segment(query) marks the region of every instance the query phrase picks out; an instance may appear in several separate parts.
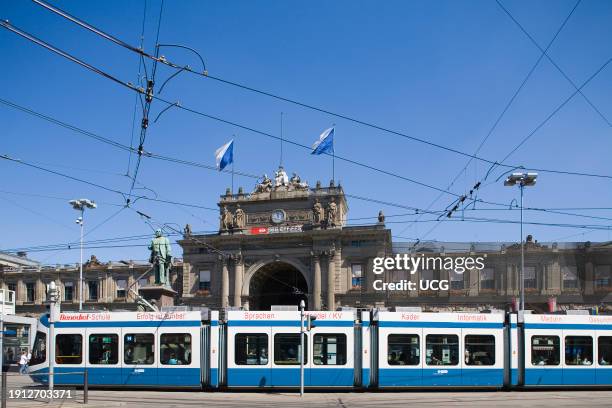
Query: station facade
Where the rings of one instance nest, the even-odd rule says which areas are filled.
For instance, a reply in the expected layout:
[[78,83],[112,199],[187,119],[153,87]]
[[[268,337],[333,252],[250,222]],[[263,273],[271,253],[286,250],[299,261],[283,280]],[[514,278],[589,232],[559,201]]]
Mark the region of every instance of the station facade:
[[[373,222],[348,226],[349,203],[342,187],[333,183],[309,186],[294,175],[290,179],[280,167],[273,180],[266,177],[248,194],[241,187],[235,195],[229,190],[219,198],[219,232],[205,235],[193,234],[187,225],[180,243],[184,257],[175,259],[170,278],[171,287],[176,294],[174,304],[194,308],[268,310],[274,305],[296,306],[303,299],[310,310],[336,310],[343,307],[362,308],[406,306],[418,306],[426,310],[448,311],[493,309],[510,310],[519,297],[520,243],[452,243],[446,242],[394,243],[382,212],[372,214]],[[525,270],[526,308],[541,312],[552,310],[587,308],[611,309],[612,303],[612,245],[605,243],[539,243],[528,235],[525,245]],[[78,265],[48,267],[7,255],[11,263],[0,264],[0,277],[3,288],[16,291],[16,313],[33,315],[45,310],[46,286],[52,279],[59,285],[63,310],[78,309]],[[135,310],[137,306],[132,292],[153,283],[149,264],[126,261],[101,262],[93,256],[84,266],[84,303],[86,309]],[[374,274],[374,259],[399,255],[458,257],[484,256],[484,269],[468,269],[462,273],[441,269],[421,270],[414,274],[404,270],[388,270],[381,274]],[[448,281],[448,290],[376,291],[375,280],[389,282],[431,280]]]

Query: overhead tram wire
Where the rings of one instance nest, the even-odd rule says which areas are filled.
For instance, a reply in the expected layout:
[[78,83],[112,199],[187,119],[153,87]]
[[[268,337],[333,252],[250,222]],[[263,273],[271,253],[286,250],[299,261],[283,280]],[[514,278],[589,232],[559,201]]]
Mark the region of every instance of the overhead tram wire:
[[[123,150],[136,152],[136,150],[113,140],[75,126],[41,113],[4,99],[0,98],[0,103],[52,123],[101,142]],[[154,159],[172,162],[189,166],[202,168],[217,172],[219,170],[214,166],[177,158],[161,155],[150,152],[146,152],[146,156]],[[233,171],[237,175],[255,179],[259,178],[259,176],[239,171]],[[222,170],[226,173],[230,173],[230,170]]]
[[[612,127],[612,123],[608,119],[582,91],[576,84],[554,60],[547,53],[549,47],[543,49],[530,33],[529,33],[501,2],[500,0],[495,0],[498,5],[528,38],[540,51],[547,59],[569,83],[584,99],[587,103],[604,122],[610,127]],[[578,1],[574,9],[577,7],[581,0]]]
[[[64,52],[15,28],[8,23],[4,22],[2,26],[52,51],[97,73],[101,73],[104,77],[111,78],[115,82],[125,86],[132,90],[142,93],[142,89],[137,88],[130,84],[119,80],[88,64],[81,61],[67,53]],[[440,191],[446,192],[457,197],[463,196],[423,183],[383,170],[348,159],[338,156],[339,160],[344,160],[357,165],[361,166],[409,181]],[[219,118],[182,106],[177,107],[187,110],[193,113],[217,120],[260,134],[276,139],[279,139],[277,136]],[[482,200],[475,200],[471,199],[468,201],[479,202],[506,207],[506,204],[489,202]],[[304,148],[310,151],[310,147],[298,143],[287,139],[287,142]],[[161,98],[155,97],[169,105],[172,103]],[[589,80],[593,78],[601,69],[592,76]],[[612,178],[611,176],[602,176],[600,177]]]
[[[541,49],[541,53],[529,71],[495,120],[485,136],[481,141],[473,155],[477,155],[493,133],[520,93],[539,65],[548,50],[555,41],[567,23],[582,0],[578,0],[555,33],[544,50]],[[455,176],[446,189],[450,189],[473,161],[470,157],[467,162],[459,172]],[[443,194],[440,194],[431,202],[428,208],[430,208],[439,201]],[[400,235],[408,229],[411,225],[407,225],[403,230],[399,232]],[[423,238],[430,234],[435,228],[431,228]]]
[[[134,134],[135,131],[136,115],[140,98],[139,94],[135,95],[131,130],[130,143],[130,149],[132,149],[128,154],[128,162],[126,172],[126,176],[130,177],[131,161],[132,157]],[[144,36],[146,19],[147,9],[147,4],[148,0],[144,0],[143,13],[140,40],[140,48],[142,49],[144,46]],[[137,84],[141,85],[142,75],[141,71],[143,67],[144,63],[142,56],[139,57],[137,80]]]
[[[7,22],[0,22],[0,25],[21,36],[80,65],[136,92],[140,93],[144,93],[145,91],[110,75],[53,46],[26,33]],[[434,186],[426,183],[422,182],[388,171],[380,169],[370,165],[361,163],[351,159],[341,156],[335,155],[336,159],[340,160],[394,177],[428,188],[455,196],[460,198],[460,195]],[[278,136],[265,132],[211,115],[189,108],[183,105],[177,105],[174,103],[153,95],[151,99],[157,99],[169,105],[175,105],[176,107],[200,116],[205,117],[262,135],[279,140]],[[288,139],[282,139],[288,143],[311,151],[311,147],[296,142]],[[143,155],[139,147],[139,158]],[[131,198],[127,195],[126,202]],[[328,155],[330,153],[323,153]]]
[[[477,160],[490,164],[512,169],[522,166],[518,166],[501,164],[492,160],[480,157],[446,146],[438,144],[378,125],[374,124],[342,114],[333,112],[328,110],[274,94],[270,92],[261,90],[231,81],[209,75],[208,71],[202,72],[195,71],[188,66],[183,66],[172,62],[163,57],[157,57],[129,44],[80,19],[52,5],[41,0],[32,0],[39,5],[96,34],[114,43],[131,51],[139,54],[143,57],[153,60],[175,69],[220,82],[302,107],[375,129],[402,137],[440,149]],[[580,172],[572,172],[560,170],[536,168],[529,167],[535,171],[580,176],[612,179],[612,176]],[[175,103],[160,98],[156,98],[170,105],[182,108],[182,106]]]
[[[145,101],[141,123],[141,130],[138,149],[137,152],[138,156],[135,166],[134,172],[130,178],[132,180],[127,200],[129,205],[136,181],[142,160],[149,122],[149,116],[151,109],[154,93],[155,80],[158,60],[157,57],[153,62],[151,78],[146,78],[147,85],[145,94]],[[156,40],[156,44],[158,44],[164,5],[164,0],[161,0],[157,31]],[[156,46],[156,58],[158,55],[159,47]]]

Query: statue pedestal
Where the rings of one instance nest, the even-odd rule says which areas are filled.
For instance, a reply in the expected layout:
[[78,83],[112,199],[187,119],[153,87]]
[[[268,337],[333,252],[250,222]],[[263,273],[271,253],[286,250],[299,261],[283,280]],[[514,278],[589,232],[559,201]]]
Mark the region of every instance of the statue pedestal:
[[167,286],[155,285],[150,285],[143,287],[139,288],[139,294],[148,301],[150,302],[154,300],[158,308],[169,306],[174,306],[174,302],[177,292],[171,288]]

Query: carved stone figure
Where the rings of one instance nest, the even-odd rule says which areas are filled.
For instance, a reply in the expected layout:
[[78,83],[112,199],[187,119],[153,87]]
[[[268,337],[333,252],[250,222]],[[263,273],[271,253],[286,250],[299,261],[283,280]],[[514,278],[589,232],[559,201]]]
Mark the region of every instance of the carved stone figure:
[[314,204],[313,207],[313,224],[316,225],[320,225],[324,220],[324,210],[318,199],[316,199]]
[[262,182],[257,184],[255,189],[255,193],[259,193],[270,192],[272,189],[272,180],[266,175],[268,174],[264,174]]
[[233,216],[231,212],[227,209],[227,206],[223,206],[223,208],[221,218],[221,230],[222,230],[226,231],[231,229],[233,225]]
[[161,228],[155,231],[155,238],[153,238],[148,248],[151,251],[150,255],[149,262],[153,264],[153,268],[155,273],[155,284],[159,285],[170,286],[169,279],[172,258],[171,255],[171,247],[169,239],[163,236]]
[[279,166],[278,170],[275,173],[275,186],[274,184],[275,189],[288,186],[289,182],[288,177],[283,167]]
[[237,229],[244,229],[245,225],[245,214],[244,209],[243,211],[238,203],[235,211],[234,218],[234,227]]
[[306,182],[302,183],[300,177],[295,173],[293,173],[291,178],[290,181],[290,187],[291,187],[295,190],[303,190],[308,189],[308,185]]
[[383,223],[385,222],[385,216],[382,210],[380,210],[378,214],[378,222],[382,224]]
[[334,227],[336,226],[337,214],[338,209],[334,199],[332,196],[330,203],[328,204],[327,211],[327,227]]
[[186,224],[183,231],[183,236],[186,237],[190,237],[192,234],[192,230],[190,224]]

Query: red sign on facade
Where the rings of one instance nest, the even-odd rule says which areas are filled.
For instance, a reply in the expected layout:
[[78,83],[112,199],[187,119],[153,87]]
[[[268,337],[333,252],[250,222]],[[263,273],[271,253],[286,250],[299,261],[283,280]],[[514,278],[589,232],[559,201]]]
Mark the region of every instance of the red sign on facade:
[[267,234],[269,233],[267,227],[252,227],[250,231],[250,233],[254,235]]

